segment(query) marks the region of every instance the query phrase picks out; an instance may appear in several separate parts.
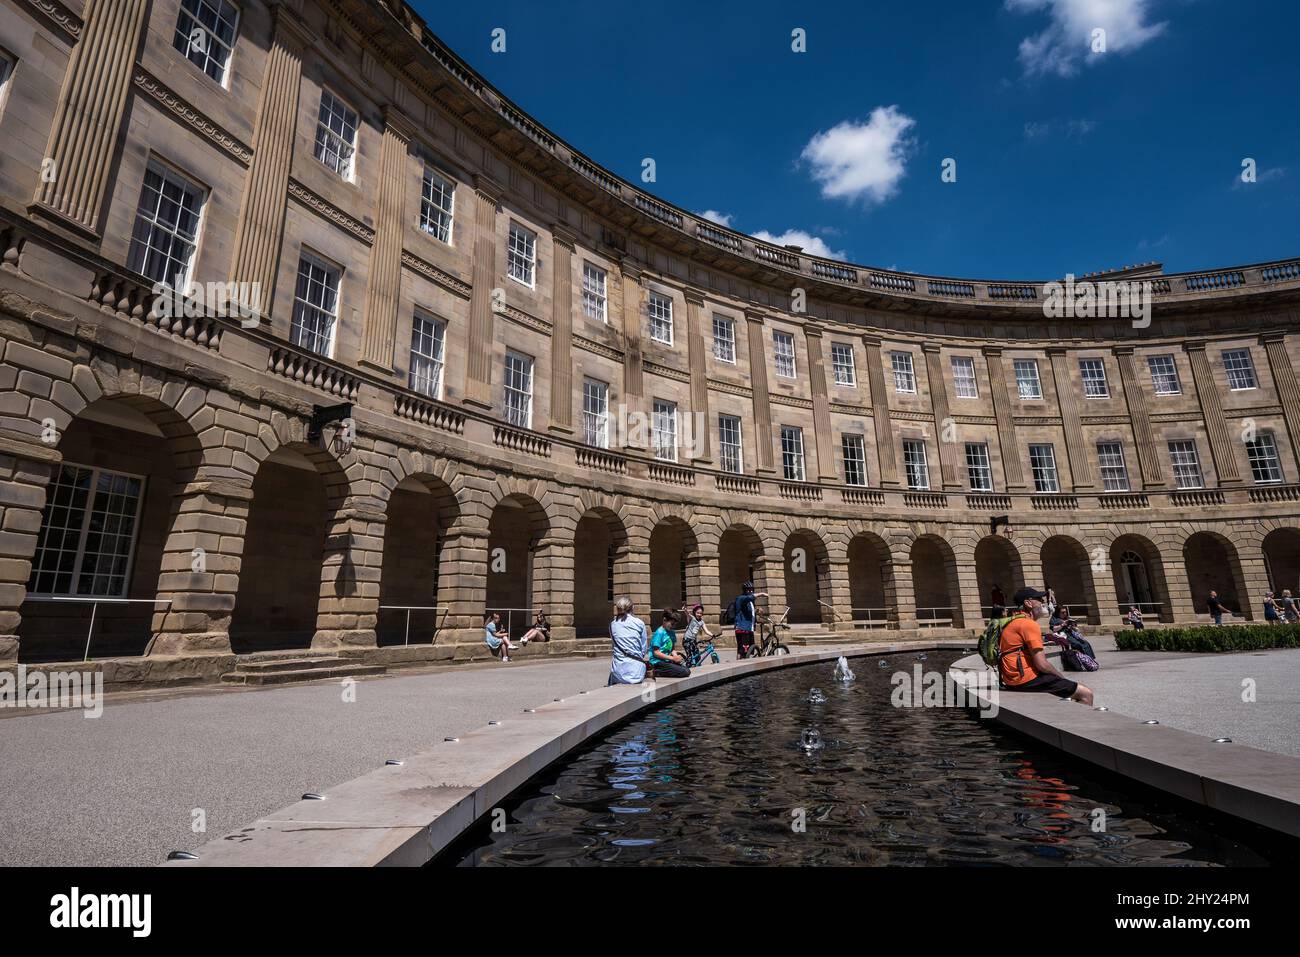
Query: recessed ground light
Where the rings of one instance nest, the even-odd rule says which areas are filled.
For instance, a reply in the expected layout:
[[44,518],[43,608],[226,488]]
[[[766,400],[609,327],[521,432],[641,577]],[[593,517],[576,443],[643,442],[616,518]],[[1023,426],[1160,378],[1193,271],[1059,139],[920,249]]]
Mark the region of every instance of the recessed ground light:
[[405,763],[401,760],[393,759],[388,759],[384,762],[386,766],[401,766]]
[[167,856],[167,860],[197,860],[198,856],[191,852],[179,850],[172,850]]
[[558,702],[562,702],[565,700],[562,698],[554,698],[553,701]]
[[502,723],[500,720],[492,719],[487,723],[491,726],[496,726]]
[[526,713],[536,713],[536,709],[533,709],[529,708],[527,709],[523,709],[525,714]]
[[1104,706],[1099,706],[1092,709],[1095,711],[1102,712],[1106,712],[1110,709]]
[[445,742],[458,742],[460,738],[453,736],[447,736],[443,738]]
[[1231,738],[1227,737],[1222,737],[1214,739],[1214,743],[1221,743],[1219,744],[1228,743],[1233,743]]
[[1143,722],[1146,725],[1157,725],[1161,722],[1155,719],[1148,719]]
[[301,800],[325,800],[324,795],[314,792],[307,792],[302,795]]

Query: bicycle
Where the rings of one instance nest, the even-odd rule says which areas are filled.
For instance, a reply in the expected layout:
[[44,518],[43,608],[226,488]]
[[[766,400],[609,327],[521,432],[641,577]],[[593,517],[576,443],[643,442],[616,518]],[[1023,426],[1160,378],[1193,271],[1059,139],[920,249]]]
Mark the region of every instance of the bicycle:
[[789,627],[786,621],[791,607],[787,607],[781,618],[775,620],[768,616],[761,616],[756,618],[756,624],[762,625],[762,631],[755,634],[756,640],[750,651],[749,657],[788,655],[790,651],[789,647],[780,640],[779,631]]

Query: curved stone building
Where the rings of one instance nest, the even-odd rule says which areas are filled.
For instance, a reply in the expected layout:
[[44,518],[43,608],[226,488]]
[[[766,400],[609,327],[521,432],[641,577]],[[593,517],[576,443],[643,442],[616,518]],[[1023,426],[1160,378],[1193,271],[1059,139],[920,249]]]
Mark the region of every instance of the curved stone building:
[[81,661],[111,658],[111,681],[212,675],[230,667],[232,654],[306,647],[393,661],[480,654],[484,610],[504,609],[516,631],[531,608],[549,610],[559,651],[604,634],[612,596],[628,593],[642,609],[701,599],[712,615],[750,577],[805,629],[969,630],[980,625],[994,590],[1046,582],[1088,622],[1113,628],[1131,603],[1159,622],[1203,620],[1209,588],[1254,620],[1267,588],[1300,590],[1300,396],[1294,359],[1300,259],[1174,276],[1152,264],[1092,278],[1150,292],[1146,319],[1053,317],[1048,283],[927,277],[829,261],[733,232],[678,208],[611,174],[513,105],[442,44],[402,0],[0,0],[0,660]]

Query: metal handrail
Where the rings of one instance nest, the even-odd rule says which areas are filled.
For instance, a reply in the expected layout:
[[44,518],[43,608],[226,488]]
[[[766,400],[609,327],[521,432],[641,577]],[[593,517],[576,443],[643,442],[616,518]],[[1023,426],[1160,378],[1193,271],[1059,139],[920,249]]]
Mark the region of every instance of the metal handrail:
[[83,662],[89,662],[89,650],[97,613],[97,608],[100,603],[111,604],[165,604],[170,606],[172,599],[155,598],[151,599],[133,599],[125,598],[62,596],[34,596],[28,595],[26,601],[48,601],[53,602],[92,603],[92,611],[83,658]]
[[497,606],[491,606],[485,609],[485,617],[495,612],[505,612],[507,619],[507,626],[506,630],[507,636],[512,635],[512,619],[514,611],[528,612],[532,613],[538,610],[537,607],[513,608],[509,608]]
[[[412,611],[419,610],[429,610],[446,612],[450,611],[451,606],[419,606],[397,605],[379,605],[379,610],[405,610],[405,636],[404,645],[409,645],[410,621]],[[432,643],[436,642],[436,635],[439,628],[435,617]]]

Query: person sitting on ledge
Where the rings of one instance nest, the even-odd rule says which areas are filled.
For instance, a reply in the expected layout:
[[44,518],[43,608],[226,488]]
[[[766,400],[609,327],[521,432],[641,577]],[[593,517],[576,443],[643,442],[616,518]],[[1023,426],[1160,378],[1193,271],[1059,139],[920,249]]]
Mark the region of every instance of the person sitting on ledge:
[[1093,704],[1093,692],[1085,686],[1067,678],[1055,669],[1048,661],[1044,651],[1043,633],[1036,620],[1042,613],[1046,593],[1028,587],[1018,590],[1012,600],[1017,609],[1001,632],[999,643],[1001,654],[999,661],[999,675],[1003,690],[1045,692],[1089,705]]
[[1136,630],[1144,630],[1143,618],[1140,610],[1137,605],[1132,605],[1127,616],[1128,623]]
[[546,612],[540,609],[535,615],[533,626],[530,629],[521,639],[521,644],[526,644],[531,640],[541,640],[545,642],[549,642],[549,635],[550,627]]
[[512,650],[518,647],[509,641],[508,632],[501,628],[500,612],[491,612],[485,622],[485,639],[488,646],[494,653],[500,650],[500,661],[509,662],[508,650]]
[[656,676],[680,678],[689,676],[691,670],[685,666],[683,654],[675,651],[675,636],[676,612],[670,608],[664,608],[662,615],[662,623],[650,640],[650,660]]
[[616,613],[609,630],[613,648],[610,674],[606,686],[621,684],[637,684],[642,682],[646,676],[649,652],[649,641],[645,624],[632,614],[633,604],[629,598],[620,596],[615,605]]

